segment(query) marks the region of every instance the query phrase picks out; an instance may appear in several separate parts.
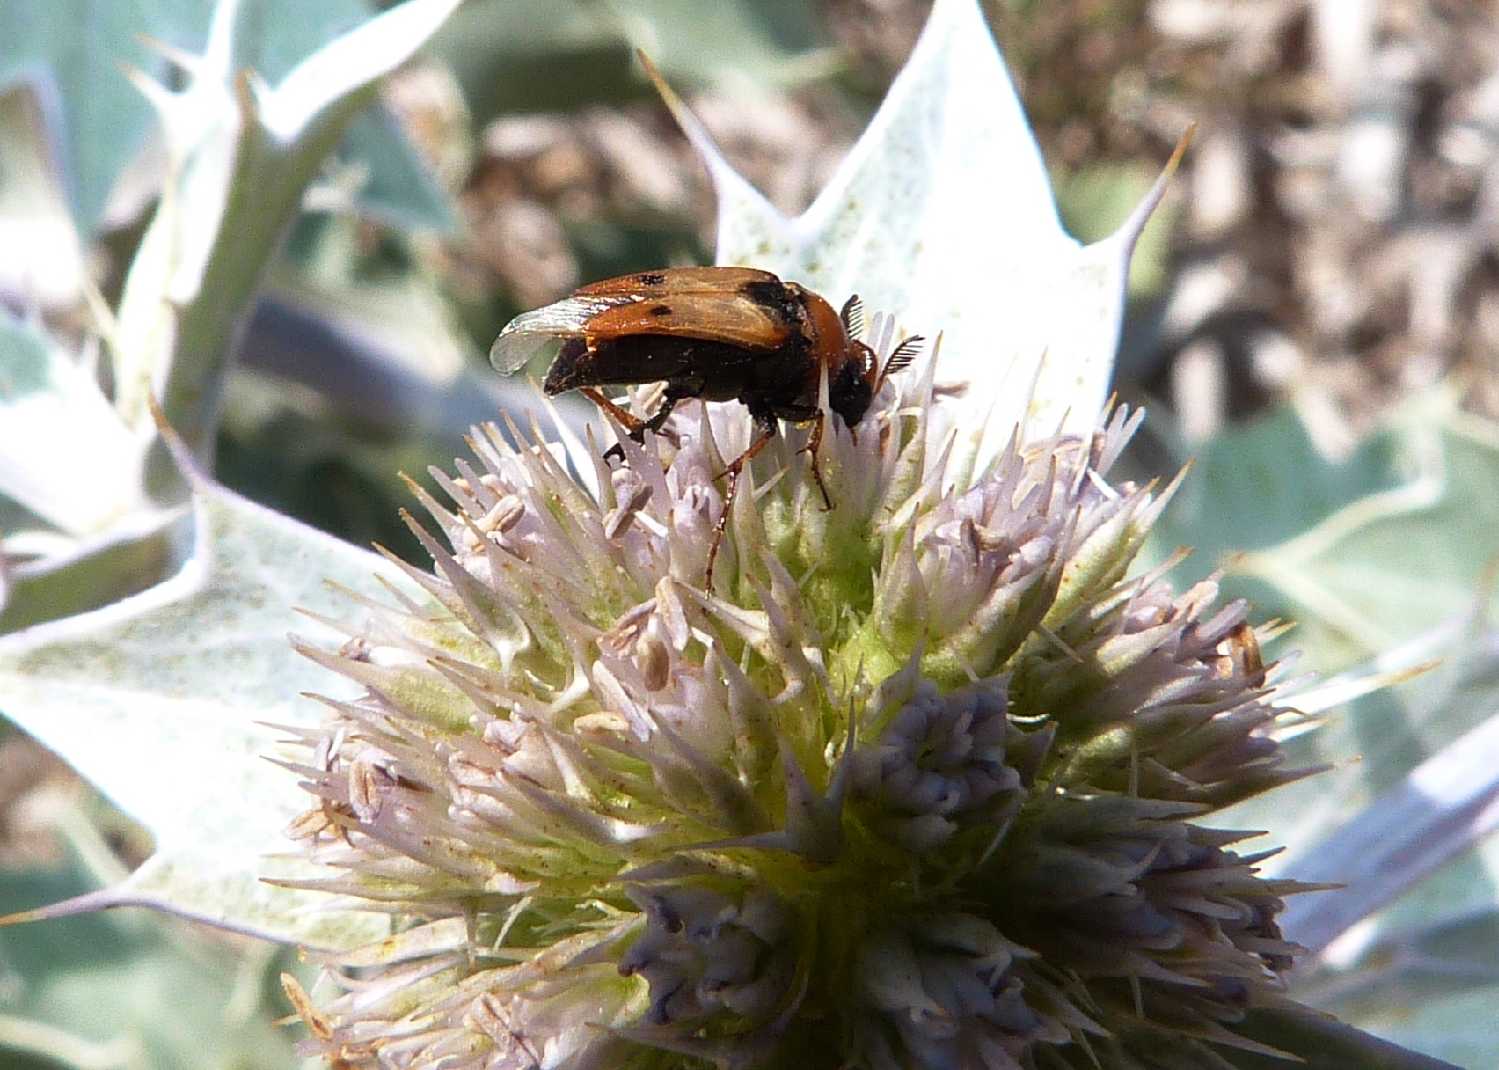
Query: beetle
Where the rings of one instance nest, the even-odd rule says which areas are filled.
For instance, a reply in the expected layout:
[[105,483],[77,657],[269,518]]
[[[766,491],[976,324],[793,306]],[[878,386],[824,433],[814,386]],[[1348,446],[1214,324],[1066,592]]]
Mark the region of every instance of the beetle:
[[[633,273],[593,283],[552,304],[517,316],[501,331],[490,350],[491,363],[503,374],[513,373],[544,352],[555,353],[542,388],[549,396],[576,389],[610,413],[638,443],[647,431],[659,432],[678,402],[692,398],[714,401],[738,400],[746,406],[757,430],[751,445],[724,470],[730,480],[709,557],[708,582],[741,470],[777,434],[778,420],[815,424],[806,448],[826,507],[832,504],[816,461],[825,417],[818,404],[820,381],[827,374],[829,408],[854,429],[888,376],[909,365],[919,351],[920,336],[904,339],[881,368],[873,351],[861,340],[862,306],[854,295],[837,314],[822,296],[767,271],[741,267],[687,267]],[[665,382],[661,406],[648,419],[640,420],[605,397],[600,386]]]

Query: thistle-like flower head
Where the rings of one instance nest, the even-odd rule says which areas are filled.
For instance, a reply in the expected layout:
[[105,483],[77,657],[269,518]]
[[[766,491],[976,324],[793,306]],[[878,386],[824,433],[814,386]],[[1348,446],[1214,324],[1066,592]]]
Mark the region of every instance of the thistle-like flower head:
[[611,468],[590,448],[597,499],[574,477],[538,430],[481,428],[455,474],[431,473],[446,502],[416,487],[429,522],[411,521],[436,567],[406,570],[417,589],[366,603],[342,651],[307,650],[362,691],[337,702],[298,770],[318,803],[295,827],[329,875],[313,884],[392,916],[391,939],[328,965],[344,990],[308,1012],[317,1049],[350,1066],[475,1068],[696,1066],[870,1068],[1215,1065],[1215,1048],[1259,1048],[1236,1028],[1249,1011],[1274,1004],[1293,950],[1274,924],[1289,883],[1265,880],[1210,813],[1292,777],[1267,731],[1278,717],[1243,604],[1215,608],[1211,582],[1175,595],[1162,574],[1127,572],[1164,495],[1106,476],[1138,420],[1120,408],[1095,435],[1020,442],[976,470],[955,432],[942,434],[930,360],[925,375],[890,383],[856,430],[830,420],[818,459],[834,502],[826,509],[793,429],[745,470],[710,590],[703,575],[724,489],[716,477],[747,443],[751,424],[738,406],[685,406],[664,436],[622,442],[625,463]]

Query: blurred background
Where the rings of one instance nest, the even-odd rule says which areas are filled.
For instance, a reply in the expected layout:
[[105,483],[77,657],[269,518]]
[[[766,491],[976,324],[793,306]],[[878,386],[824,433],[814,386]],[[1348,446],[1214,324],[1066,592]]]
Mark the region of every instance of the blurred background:
[[[1129,461],[1133,475],[1170,475],[1191,458],[1198,469],[1165,519],[1155,555],[1194,545],[1182,582],[1223,567],[1230,592],[1254,595],[1265,617],[1296,619],[1305,667],[1330,675],[1402,648],[1451,654],[1422,690],[1388,693],[1323,731],[1328,751],[1366,759],[1357,779],[1318,783],[1343,809],[1311,819],[1302,846],[1399,782],[1412,767],[1485,717],[1492,687],[1486,573],[1499,549],[1499,356],[1499,10],[1478,0],[991,0],[985,8],[1036,131],[1069,229],[1084,241],[1109,234],[1146,190],[1189,121],[1200,129],[1170,198],[1137,254],[1116,390],[1151,413]],[[858,135],[914,44],[930,5],[922,0],[469,0],[420,58],[392,76],[322,171],[268,275],[225,391],[215,471],[229,487],[358,544],[377,541],[421,560],[395,513],[408,496],[392,473],[451,462],[466,426],[516,401],[483,360],[492,337],[511,316],[595,279],[645,267],[711,261],[715,208],[704,170],[641,75],[631,50],[645,47],[747,177],[788,213],[806,206]],[[103,304],[114,306],[158,195],[163,150],[148,107],[119,65],[174,77],[141,34],[186,50],[202,49],[208,3],[61,3],[45,18],[23,0],[0,11],[0,304],[82,347]],[[295,1066],[274,988],[278,955],[161,918],[109,916],[0,935],[0,1064],[16,1066]],[[1450,927],[1413,944],[1409,924],[1362,950],[1367,983],[1323,983],[1322,1003],[1398,1039],[1473,1066],[1496,1062],[1491,1036],[1453,1036],[1499,993],[1499,975],[1452,949],[1498,934],[1490,863],[1479,853],[1445,868]],[[142,856],[148,846],[23,734],[0,734],[0,911],[74,893]],[[268,79],[378,6],[355,0],[266,0],[247,5],[236,43]],[[1415,513],[1389,496],[1435,471],[1441,482]]]

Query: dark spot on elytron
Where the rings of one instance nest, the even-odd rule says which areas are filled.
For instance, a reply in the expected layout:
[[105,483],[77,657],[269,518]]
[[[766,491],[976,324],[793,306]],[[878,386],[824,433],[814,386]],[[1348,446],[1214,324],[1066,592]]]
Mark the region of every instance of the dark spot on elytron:
[[665,275],[661,273],[652,272],[639,274],[636,278],[641,285],[651,286],[659,285],[665,282]]
[[791,325],[797,322],[799,311],[798,304],[794,296],[780,280],[757,280],[744,283],[739,290],[753,302],[771,312],[782,323]]
[[669,305],[662,304],[653,306],[649,311],[649,314],[657,317],[672,315],[672,310]]
[[784,302],[787,297],[785,285],[778,280],[754,280],[743,283],[740,288],[742,293],[755,302],[767,305],[776,305]]

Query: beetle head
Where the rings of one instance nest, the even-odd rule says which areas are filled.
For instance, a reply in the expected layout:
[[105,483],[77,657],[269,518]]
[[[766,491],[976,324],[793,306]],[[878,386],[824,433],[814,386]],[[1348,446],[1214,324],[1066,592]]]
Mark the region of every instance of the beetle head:
[[829,406],[842,417],[849,427],[854,427],[863,417],[874,398],[880,391],[889,376],[909,366],[919,352],[923,338],[919,336],[910,336],[898,344],[882,368],[871,348],[859,340],[849,339],[847,355],[829,385]]
[[849,428],[856,426],[865,414],[874,396],[878,375],[878,362],[872,350],[862,342],[850,338],[846,358],[839,365],[829,383],[829,407],[840,416]]

